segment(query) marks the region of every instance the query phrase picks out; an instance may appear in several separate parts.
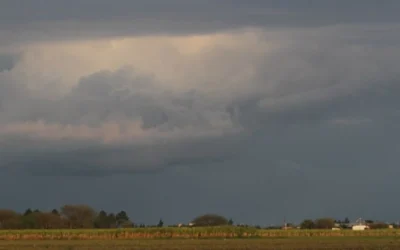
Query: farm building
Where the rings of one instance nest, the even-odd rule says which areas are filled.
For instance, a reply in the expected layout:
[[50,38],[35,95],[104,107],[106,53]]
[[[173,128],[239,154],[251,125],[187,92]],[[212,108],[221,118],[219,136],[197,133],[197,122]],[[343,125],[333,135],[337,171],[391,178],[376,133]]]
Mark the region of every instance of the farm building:
[[356,222],[356,223],[352,225],[352,230],[362,231],[363,230],[369,229],[369,226],[367,225],[366,224],[360,217]]
[[353,225],[352,228],[352,230],[356,230],[360,231],[361,230],[365,230],[369,228],[367,225]]

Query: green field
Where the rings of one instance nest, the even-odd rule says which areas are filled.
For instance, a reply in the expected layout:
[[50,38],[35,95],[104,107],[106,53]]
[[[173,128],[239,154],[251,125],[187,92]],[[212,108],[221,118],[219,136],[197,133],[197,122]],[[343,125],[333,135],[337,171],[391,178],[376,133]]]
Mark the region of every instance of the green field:
[[142,239],[136,240],[73,240],[67,241],[63,240],[43,241],[0,241],[0,250],[40,250],[44,249],[61,250],[104,250],[108,249],[125,250],[222,250],[278,250],[301,249],[305,250],[318,249],[339,249],[343,250],[374,249],[400,249],[400,239],[396,237],[300,237],[290,237],[286,238],[250,239],[174,239],[167,240],[163,239],[159,240]]

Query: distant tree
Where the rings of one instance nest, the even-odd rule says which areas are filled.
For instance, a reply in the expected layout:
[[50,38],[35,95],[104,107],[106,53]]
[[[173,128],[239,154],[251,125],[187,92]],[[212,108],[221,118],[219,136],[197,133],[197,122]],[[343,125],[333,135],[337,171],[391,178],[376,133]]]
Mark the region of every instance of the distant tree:
[[23,225],[22,224],[21,215],[16,215],[18,216],[14,217],[8,219],[3,222],[0,223],[0,228],[9,229],[21,229]]
[[109,228],[112,226],[109,224],[114,223],[115,225],[115,220],[110,221],[110,220],[106,212],[102,210],[99,213],[96,217],[94,221],[94,224],[95,228]]
[[24,213],[24,217],[23,215],[21,219],[22,228],[27,229],[35,229],[39,228],[38,225],[37,220],[35,214],[31,212],[32,213]]
[[157,225],[157,227],[163,227],[164,223],[162,219],[160,219]]
[[18,218],[19,220],[19,215],[15,211],[4,209],[2,210],[0,210],[0,228],[8,229],[9,228],[15,228],[17,223]]
[[57,209],[54,209],[50,212],[55,215],[59,215],[59,213]]
[[307,219],[305,220],[300,224],[300,228],[303,229],[311,229],[315,228],[315,224],[314,221],[310,220],[311,219]]
[[23,215],[25,216],[29,215],[33,213],[31,209],[29,207],[24,213]]
[[346,229],[350,229],[351,227],[351,225],[343,223],[341,223],[340,226],[340,228]]
[[366,221],[365,219],[365,223],[368,224],[372,224],[375,222],[372,220],[367,219]]
[[349,224],[350,222],[350,221],[347,216],[344,221],[345,224]]
[[61,209],[61,213],[68,221],[69,227],[72,228],[92,228],[94,224],[94,220],[96,215],[95,210],[90,207],[86,205],[64,205]]
[[34,213],[33,215],[37,224],[37,227],[41,229],[52,229],[61,228],[65,227],[64,222],[60,216],[52,213],[50,212],[43,212],[41,213]]
[[126,212],[124,211],[120,211],[118,214],[117,212],[116,219],[118,223],[122,222],[129,221],[129,218]]
[[228,225],[233,225],[234,223],[231,217],[228,222]]
[[124,227],[122,228],[132,227],[133,225],[133,224],[130,220],[126,212],[124,211],[120,211],[116,216],[116,220],[118,227]]
[[335,223],[334,224],[334,219],[328,218],[320,218],[315,221],[315,228],[322,229],[329,229],[333,228]]
[[385,223],[381,222],[377,222],[369,224],[369,228],[372,229],[385,229],[389,227],[389,225]]
[[109,213],[107,216],[107,220],[109,224],[110,229],[111,228],[115,228],[117,225],[117,221],[116,217],[113,213]]
[[202,215],[195,218],[192,222],[194,225],[195,226],[217,226],[228,225],[228,220],[224,217],[219,215],[213,214],[204,214],[206,215]]

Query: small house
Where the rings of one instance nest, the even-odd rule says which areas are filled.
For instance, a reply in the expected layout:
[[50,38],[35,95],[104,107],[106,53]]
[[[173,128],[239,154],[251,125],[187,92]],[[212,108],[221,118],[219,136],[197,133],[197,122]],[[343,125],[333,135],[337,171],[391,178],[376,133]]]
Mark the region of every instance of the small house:
[[366,224],[360,217],[356,222],[356,223],[352,225],[352,230],[362,231],[363,230],[369,229],[369,226],[367,225]]
[[369,229],[370,228],[366,225],[353,225],[352,228],[352,230],[357,230],[357,231]]

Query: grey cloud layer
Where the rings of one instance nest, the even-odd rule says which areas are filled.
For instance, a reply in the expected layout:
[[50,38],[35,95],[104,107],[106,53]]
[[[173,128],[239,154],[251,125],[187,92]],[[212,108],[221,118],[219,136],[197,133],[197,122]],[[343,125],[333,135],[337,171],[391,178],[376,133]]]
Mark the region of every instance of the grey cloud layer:
[[[217,2],[211,1],[193,1],[171,0],[167,1],[153,0],[135,0],[131,1],[119,0],[112,2],[101,0],[88,0],[83,2],[76,0],[67,2],[60,0],[45,0],[24,2],[9,0],[4,0],[0,14],[3,25],[45,21],[90,20],[97,21],[115,18],[140,19],[146,18],[162,20],[166,19],[186,21],[219,21],[224,22],[236,20],[233,24],[253,24],[258,21],[271,21],[275,24],[294,24],[295,17],[303,17],[302,22],[318,26],[317,20],[322,23],[335,22],[361,21],[398,20],[395,9],[400,6],[397,0],[389,0],[382,2],[371,0],[360,0],[348,1],[340,0],[333,2],[328,0],[294,1],[263,1],[255,0],[243,2],[222,0]],[[272,19],[268,19],[268,14],[291,13],[291,16],[278,15]],[[234,20],[232,14],[240,14]],[[246,23],[244,17],[252,17]]]
[[[397,221],[399,204],[395,197],[398,189],[400,138],[398,127],[400,120],[399,18],[400,0],[309,0],[305,1],[231,0],[208,1],[168,0],[87,0],[83,1],[43,0],[2,0],[0,4],[0,198],[8,207],[22,211],[28,207],[49,210],[67,203],[84,203],[108,211],[118,211],[123,208],[136,222],[154,224],[161,217],[168,224],[185,222],[208,210],[231,217],[237,222],[266,225],[280,224],[285,216],[290,222],[326,216],[355,219],[360,217],[388,221]],[[228,35],[186,39],[175,35],[218,33],[222,30]],[[258,30],[239,29],[246,26],[262,28]],[[174,35],[174,42],[160,34]],[[129,196],[121,195],[121,190],[129,190]],[[136,35],[154,35],[145,38]]]
[[18,60],[18,56],[17,55],[9,54],[0,54],[0,72],[4,71],[8,71],[12,69]]
[[[119,173],[132,173],[160,170],[168,166],[198,164],[237,157],[250,145],[254,134],[282,134],[289,126],[375,126],[382,128],[397,120],[399,87],[398,61],[400,51],[399,47],[378,46],[373,42],[375,38],[363,29],[335,29],[331,30],[315,29],[308,33],[284,33],[283,38],[292,38],[277,50],[255,56],[251,50],[234,50],[216,47],[202,59],[208,62],[204,72],[199,69],[194,70],[192,89],[177,92],[169,90],[154,78],[138,73],[133,68],[123,68],[116,71],[101,71],[82,77],[78,85],[61,98],[52,100],[32,93],[23,83],[12,82],[8,71],[0,75],[0,88],[1,160],[0,165],[3,170],[14,171],[21,170],[40,175],[105,175]],[[235,85],[230,81],[221,83],[220,79],[230,79],[232,72],[253,69],[254,74]],[[377,34],[381,38],[392,37],[392,30]],[[132,135],[128,130],[136,122],[140,123]],[[105,138],[118,139],[109,144],[100,143]],[[204,92],[204,86],[216,86],[212,92]],[[260,32],[259,37],[268,40],[268,33]],[[354,38],[365,41],[361,44],[351,43]],[[241,58],[236,66],[231,58]],[[209,72],[208,78],[195,77]],[[101,127],[108,123],[112,123],[110,127]]]
[[253,26],[262,27],[271,29],[286,27],[316,27],[343,24],[377,23],[381,22],[392,23],[398,22],[399,18],[396,11],[400,6],[399,1],[391,0],[381,2],[370,0],[340,1],[244,1],[188,1],[174,0],[164,1],[154,0],[150,1],[140,0],[132,1],[120,0],[111,2],[107,1],[66,1],[57,0],[23,1],[4,0],[0,12],[0,32],[2,44],[26,43],[33,40],[38,41],[60,39],[60,40],[100,37],[157,34],[197,34]]

